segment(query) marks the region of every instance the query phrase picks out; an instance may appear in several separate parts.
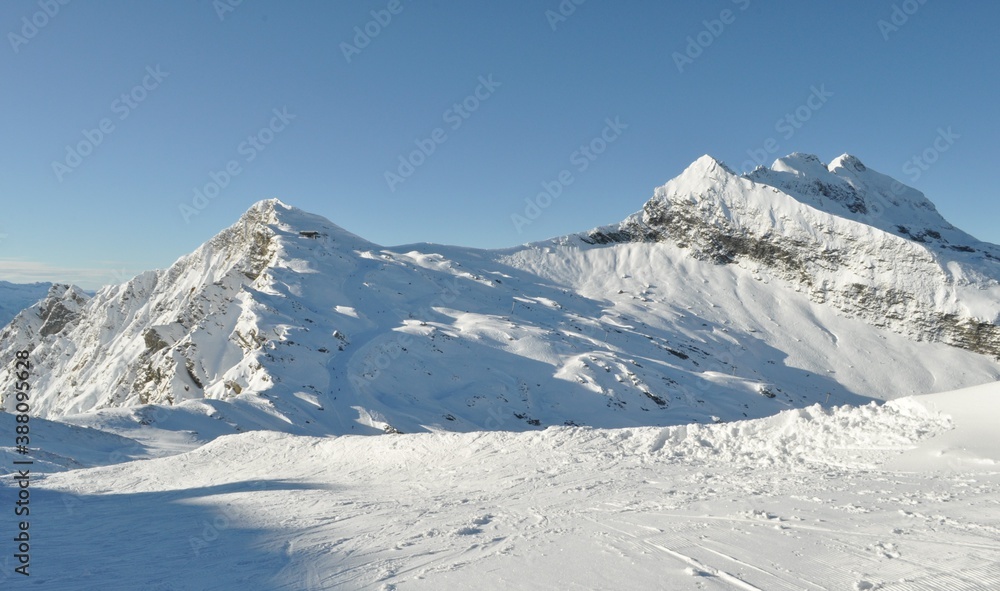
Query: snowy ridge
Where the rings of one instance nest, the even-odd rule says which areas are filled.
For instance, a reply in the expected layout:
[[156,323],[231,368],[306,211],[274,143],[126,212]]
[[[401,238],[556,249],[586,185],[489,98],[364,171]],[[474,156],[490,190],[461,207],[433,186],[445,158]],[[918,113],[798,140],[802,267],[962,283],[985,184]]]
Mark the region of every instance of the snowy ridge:
[[[264,268],[268,258],[266,233],[270,219],[265,204],[259,204],[246,213],[239,222],[164,271],[143,273],[125,284],[105,288],[88,301],[76,288],[56,287],[43,301],[18,316],[8,328],[8,347],[33,349],[39,339],[72,334],[72,338],[48,338],[51,348],[34,359],[40,367],[36,389],[43,390],[52,383],[68,385],[68,394],[58,401],[60,412],[74,412],[113,405],[171,401],[174,396],[183,396],[198,379],[196,362],[188,352],[212,338],[211,330],[204,330],[206,316],[233,321],[231,310],[240,304],[229,297]],[[39,319],[48,316],[47,309],[66,310],[60,317],[64,320],[47,331],[44,325],[36,329]],[[172,345],[164,354],[173,362],[155,364],[152,358],[167,344]],[[223,345],[221,355],[232,354],[237,347]]]
[[[205,384],[213,383],[221,391],[227,381],[209,373],[225,366],[247,381],[270,379],[256,366],[239,365],[245,349],[254,349],[259,338],[255,325],[258,303],[251,294],[258,288],[271,290],[270,276],[264,273],[282,252],[275,232],[281,232],[274,210],[277,201],[263,201],[251,208],[238,222],[166,270],[143,273],[125,284],[105,288],[87,303],[79,289],[59,286],[44,300],[14,320],[7,330],[11,348],[32,348],[40,339],[57,333],[71,337],[50,339],[53,350],[43,349],[37,361],[44,369],[35,388],[44,389],[53,380],[68,380],[74,393],[51,403],[62,414],[112,406],[176,402],[204,397]],[[64,322],[49,329],[36,326],[49,308],[61,310],[67,298],[70,293],[74,303]],[[309,226],[332,226],[326,221],[299,211],[299,215]]]
[[[88,298],[73,288],[59,287],[4,328],[3,353],[29,348],[36,366],[33,410],[49,418],[84,413],[81,425],[107,424],[181,428],[189,445],[248,429],[269,429],[312,435],[363,433],[542,429],[549,426],[637,427],[722,422],[773,415],[788,408],[887,400],[910,394],[948,390],[1000,379],[998,360],[936,341],[989,350],[995,334],[993,324],[968,326],[962,314],[996,315],[996,287],[987,245],[973,253],[935,247],[818,209],[772,186],[741,177],[706,156],[659,190],[643,211],[617,227],[507,250],[490,251],[426,244],[389,248],[370,243],[321,218],[271,199],[254,205],[238,222],[164,271],[151,271]],[[0,368],[0,407],[12,409],[9,368]],[[937,215],[908,193],[917,210]],[[958,343],[957,327],[968,327],[967,340]],[[858,165],[842,157],[833,170]],[[774,168],[792,175],[789,163]]]
[[[367,456],[366,465],[376,471],[403,465],[422,464],[421,456],[433,448],[438,456],[447,450],[462,449],[466,458],[506,449],[529,455],[550,456],[569,448],[582,455],[599,455],[605,463],[631,458],[657,462],[681,462],[696,465],[737,463],[747,466],[776,466],[811,471],[819,464],[837,465],[839,452],[862,454],[865,462],[857,465],[879,464],[900,452],[915,449],[920,441],[955,428],[948,415],[931,411],[910,396],[882,405],[824,408],[818,406],[784,411],[772,417],[714,425],[682,425],[663,428],[597,429],[582,427],[552,427],[531,433],[499,432],[410,434],[392,438],[378,438],[376,443],[360,437],[318,438],[264,431],[222,436],[187,453],[148,461],[153,473],[157,464],[189,463],[193,479],[209,477],[219,463],[237,465],[239,457],[249,448],[309,447],[313,458],[353,458]],[[150,490],[170,482],[165,469],[163,478],[145,478],[121,484],[125,490]],[[94,477],[101,473],[134,473],[134,467],[113,466],[96,470]],[[247,466],[247,478],[267,473],[267,466]],[[95,478],[92,491],[106,487],[101,477]],[[373,444],[381,449],[376,454],[369,451]],[[61,478],[49,478],[49,482],[58,482]]]
[[20,312],[44,297],[52,285],[48,283],[18,284],[0,280],[0,325],[6,325]]
[[635,241],[667,241],[689,250],[697,257],[719,264],[737,264],[760,275],[774,275],[810,297],[876,326],[885,327],[918,340],[939,341],[1000,358],[1000,247],[976,240],[945,221],[922,193],[864,166],[856,157],[844,154],[827,167],[813,155],[794,154],[742,177],[709,156],[702,157],[675,179],[658,189],[642,210],[618,226],[599,228],[581,236],[584,242],[602,244]]
[[5,341],[13,341],[14,349],[30,348],[33,342],[58,334],[68,327],[75,325],[81,311],[90,297],[77,287],[57,284],[49,286],[46,294],[32,305],[19,312],[0,336]]

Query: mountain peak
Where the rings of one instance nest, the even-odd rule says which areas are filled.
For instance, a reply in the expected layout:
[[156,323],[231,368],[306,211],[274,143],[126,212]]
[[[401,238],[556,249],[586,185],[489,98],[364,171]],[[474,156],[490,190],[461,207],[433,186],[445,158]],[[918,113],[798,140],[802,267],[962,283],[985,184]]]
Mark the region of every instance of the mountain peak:
[[861,173],[867,171],[867,167],[862,163],[860,159],[853,155],[846,153],[844,153],[833,160],[828,167],[829,172],[834,172],[839,168],[849,168]]
[[827,165],[813,154],[793,153],[744,175],[735,176],[716,159],[706,156],[698,159],[680,175],[659,188],[641,210],[616,226],[601,227],[579,237],[589,244],[663,242],[679,247],[697,259],[769,270],[819,301],[901,331],[913,330],[907,321],[920,306],[926,314],[925,326],[917,332],[921,339],[940,340],[973,350],[1000,356],[1000,330],[992,326],[1000,317],[995,298],[1000,292],[1000,247],[979,241],[946,222],[923,193],[864,165],[858,157],[845,153]]
[[0,335],[0,339],[8,340],[16,332],[16,341],[27,343],[36,338],[42,338],[58,334],[75,325],[82,310],[91,297],[76,286],[64,284],[52,284],[44,297],[24,309],[13,318],[5,331]]
[[252,205],[251,208],[266,208],[273,209],[278,206],[288,209],[291,207],[283,202],[278,198],[269,198],[260,200]]
[[268,223],[277,223],[281,218],[298,213],[305,213],[299,209],[282,201],[280,198],[270,198],[260,200],[252,204],[240,218],[248,216],[254,220],[268,220]]
[[736,173],[723,162],[706,153],[694,161],[679,177],[687,177],[692,175],[705,176],[716,178],[723,175],[735,175]]
[[247,233],[254,229],[277,236],[279,241],[291,238],[327,236],[332,239],[353,244],[367,248],[375,245],[335,224],[323,216],[311,213],[286,203],[277,198],[269,198],[257,202],[250,206],[234,225],[220,233],[220,236],[233,231]]
[[51,287],[51,283],[18,284],[0,280],[0,326],[6,325],[19,313],[45,297]]
[[774,161],[771,166],[771,170],[791,173],[806,176],[815,175],[818,170],[827,171],[827,165],[822,162],[818,156],[811,154],[798,152],[794,152],[790,154]]
[[240,217],[234,226],[263,225],[276,224],[283,215],[293,211],[295,209],[276,198],[270,198],[257,201],[250,206]]
[[[676,240],[679,231],[702,224],[729,226],[741,230],[752,228],[762,235],[787,236],[793,227],[812,235],[816,224],[840,226],[845,221],[854,222],[928,247],[947,259],[972,258],[992,265],[1000,261],[1000,247],[982,242],[953,226],[941,216],[932,202],[920,191],[868,167],[855,155],[844,153],[826,165],[817,155],[795,152],[775,160],[771,167],[758,166],[754,171],[738,175],[721,161],[707,154],[698,158],[679,175],[656,189],[642,210],[616,225],[600,227],[579,236],[584,242],[604,244],[612,242]],[[667,227],[684,220],[684,225],[668,231]],[[817,211],[833,217],[817,216]]]

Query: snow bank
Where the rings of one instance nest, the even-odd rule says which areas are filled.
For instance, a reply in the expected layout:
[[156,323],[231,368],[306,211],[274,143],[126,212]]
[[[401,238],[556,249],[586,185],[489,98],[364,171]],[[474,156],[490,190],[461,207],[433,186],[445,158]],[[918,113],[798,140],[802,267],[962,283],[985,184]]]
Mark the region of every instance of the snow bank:
[[913,449],[920,440],[952,428],[950,417],[932,411],[910,398],[903,398],[880,406],[873,403],[860,407],[824,408],[818,404],[805,408],[786,411],[770,418],[713,425],[691,425],[663,428],[656,439],[651,450],[662,456],[679,459],[718,462],[740,462],[758,465],[796,465],[807,467],[817,464],[841,464],[848,458],[855,462],[860,459],[872,462],[884,460],[887,453]]

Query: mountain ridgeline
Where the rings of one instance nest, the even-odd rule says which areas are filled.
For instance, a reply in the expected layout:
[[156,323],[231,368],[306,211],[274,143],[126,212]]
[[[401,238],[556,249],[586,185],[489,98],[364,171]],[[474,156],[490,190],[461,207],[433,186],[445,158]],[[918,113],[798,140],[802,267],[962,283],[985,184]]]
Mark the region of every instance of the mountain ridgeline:
[[[235,224],[165,270],[150,271],[90,296],[71,286],[53,286],[43,300],[22,312],[2,331],[3,352],[32,351],[34,413],[51,418],[77,413],[99,413],[146,424],[179,415],[219,421],[233,432],[257,427],[316,434],[539,429],[551,425],[614,427],[713,422],[768,415],[817,402],[855,403],[958,388],[1000,379],[1000,248],[974,239],[946,222],[923,195],[845,155],[826,165],[813,156],[794,154],[742,176],[706,155],[656,192],[640,211],[619,224],[511,249],[487,250],[426,244],[392,248],[373,244],[323,219],[272,199],[255,204]],[[6,367],[0,373],[2,408],[15,404]]]
[[813,155],[794,154],[778,160],[770,169],[761,167],[742,177],[706,155],[680,177],[660,188],[640,212],[618,226],[593,230],[583,240],[603,244],[626,241],[667,241],[690,249],[692,256],[715,263],[767,268],[818,303],[828,303],[846,314],[921,340],[944,343],[1000,358],[1000,328],[997,323],[1000,306],[1000,248],[971,237],[945,221],[922,193],[864,166],[857,158],[846,154],[826,166]]

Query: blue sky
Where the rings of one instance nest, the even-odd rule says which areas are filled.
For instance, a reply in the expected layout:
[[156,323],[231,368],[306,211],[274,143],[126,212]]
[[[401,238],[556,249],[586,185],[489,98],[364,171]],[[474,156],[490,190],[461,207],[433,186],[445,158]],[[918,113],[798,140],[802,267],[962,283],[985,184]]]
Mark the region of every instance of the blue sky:
[[[815,153],[826,162],[844,152],[925,192],[951,222],[982,239],[1000,243],[1000,194],[994,181],[1000,134],[999,4],[987,1],[950,3],[937,0],[817,2],[744,0],[686,2],[381,0],[360,2],[196,0],[122,1],[12,0],[0,3],[3,141],[0,145],[0,190],[5,208],[0,221],[0,280],[64,280],[92,288],[169,264],[233,222],[256,200],[273,197],[319,214],[372,241],[388,245],[427,241],[483,247],[511,246],[615,222],[635,211],[664,183],[705,152],[740,170],[755,155],[768,163],[792,151]],[[524,211],[546,184],[561,193],[544,210]],[[591,144],[600,154],[579,151]]]

